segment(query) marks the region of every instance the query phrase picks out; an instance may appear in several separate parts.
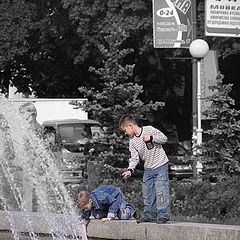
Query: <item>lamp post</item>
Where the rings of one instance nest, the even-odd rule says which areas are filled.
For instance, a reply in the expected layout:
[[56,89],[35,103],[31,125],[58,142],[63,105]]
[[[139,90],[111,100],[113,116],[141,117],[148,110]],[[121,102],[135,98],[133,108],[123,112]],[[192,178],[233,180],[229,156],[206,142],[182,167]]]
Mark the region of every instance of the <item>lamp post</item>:
[[[189,49],[191,56],[197,60],[197,123],[196,134],[194,131],[193,136],[197,139],[193,139],[193,154],[195,155],[197,154],[196,145],[198,146],[202,144],[202,133],[203,131],[201,125],[201,62],[204,57],[208,54],[209,48],[207,42],[201,39],[195,39],[190,45]],[[202,171],[202,164],[198,161],[197,160],[196,167],[196,175],[198,175],[198,173]]]

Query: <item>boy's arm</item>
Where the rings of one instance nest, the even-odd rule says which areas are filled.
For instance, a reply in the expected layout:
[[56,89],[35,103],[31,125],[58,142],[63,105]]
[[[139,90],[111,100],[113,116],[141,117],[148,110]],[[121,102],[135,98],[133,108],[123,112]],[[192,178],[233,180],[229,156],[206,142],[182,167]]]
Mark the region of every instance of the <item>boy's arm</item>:
[[122,173],[122,176],[125,178],[127,178],[131,176],[134,170],[139,162],[139,155],[137,150],[136,150],[130,140],[129,145],[129,150],[130,154],[128,170]]
[[129,146],[130,156],[128,169],[131,171],[132,174],[132,172],[136,167],[139,162],[139,155],[137,150],[133,145],[131,141],[129,142]]
[[89,223],[90,219],[91,211],[87,211],[83,210],[81,212],[82,214],[79,219],[80,220],[80,224],[88,225],[87,224]]
[[85,240],[87,240],[87,225],[85,224],[81,224],[81,226],[83,233],[82,239]]
[[115,199],[109,194],[107,198],[107,199],[109,206],[107,217],[108,218],[112,218],[110,219],[114,218],[119,208],[118,203],[119,202],[115,200],[117,199]]
[[105,203],[108,207],[108,213],[106,218],[102,218],[102,221],[109,221],[114,218],[120,206],[119,205],[119,201],[117,201],[115,197],[114,198],[111,194],[107,193],[103,193],[105,194],[102,197],[102,202],[105,206]]
[[83,240],[87,240],[87,226],[90,220],[91,211],[87,211],[83,210],[81,212],[82,214],[79,219],[80,220],[80,224],[82,229],[83,234],[82,238]]
[[166,136],[159,130],[153,127],[152,127],[150,135],[151,139],[152,137],[152,142],[162,144],[166,143],[168,139],[167,136]]

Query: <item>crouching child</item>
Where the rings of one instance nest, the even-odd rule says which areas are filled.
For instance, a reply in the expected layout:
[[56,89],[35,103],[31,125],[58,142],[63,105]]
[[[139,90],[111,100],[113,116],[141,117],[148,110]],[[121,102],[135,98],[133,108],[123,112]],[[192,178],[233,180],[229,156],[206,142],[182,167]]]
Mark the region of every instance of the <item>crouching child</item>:
[[138,220],[139,216],[136,210],[125,202],[125,199],[123,194],[119,188],[112,186],[102,186],[97,188],[90,192],[82,191],[78,194],[76,199],[77,203],[81,210],[80,224],[82,225],[83,232],[87,235],[87,226],[90,220],[91,214],[96,219],[100,219],[104,222],[106,221],[110,221],[116,217],[121,220],[127,220],[132,217]]

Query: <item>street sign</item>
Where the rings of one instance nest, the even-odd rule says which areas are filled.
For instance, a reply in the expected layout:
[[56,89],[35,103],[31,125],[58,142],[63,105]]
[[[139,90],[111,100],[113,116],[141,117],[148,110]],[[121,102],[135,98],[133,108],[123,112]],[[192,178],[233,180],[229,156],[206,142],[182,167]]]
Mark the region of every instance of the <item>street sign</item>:
[[205,32],[206,36],[213,36],[234,37],[240,37],[240,0],[205,0]]
[[[201,112],[203,113],[211,107],[212,101],[211,101],[207,98],[212,96],[214,92],[209,88],[217,85],[217,77],[219,69],[218,68],[218,63],[217,52],[213,50],[210,50],[207,55],[202,59],[200,67],[201,88]],[[207,119],[205,114],[201,114],[202,120]]]
[[192,22],[192,2],[197,0],[153,0],[153,32],[154,48],[188,48],[193,39]]

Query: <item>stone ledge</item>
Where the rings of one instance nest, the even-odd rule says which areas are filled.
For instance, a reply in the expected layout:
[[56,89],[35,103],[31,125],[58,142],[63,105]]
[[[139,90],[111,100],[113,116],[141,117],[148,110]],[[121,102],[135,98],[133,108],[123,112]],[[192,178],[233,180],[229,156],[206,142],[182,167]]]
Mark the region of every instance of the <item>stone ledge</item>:
[[[198,223],[176,222],[171,222],[162,225],[154,223],[147,223],[137,224],[135,220],[115,220],[108,222],[102,222],[99,220],[91,220],[88,229],[88,236],[91,237],[110,239],[139,240],[240,240],[240,226],[230,225],[204,224]],[[20,232],[29,232],[29,226],[34,233],[38,233],[49,234],[54,232],[56,226],[57,224],[57,229],[61,229],[66,235],[75,235],[79,233],[79,224],[76,224],[78,215],[74,216],[58,214],[46,214],[33,212],[10,212],[0,211],[0,230],[11,230],[11,225],[9,219],[10,217],[13,225],[14,225],[14,229]],[[54,228],[51,222],[51,218],[52,219],[56,220]],[[66,223],[70,226],[66,229]],[[31,227],[28,225],[31,221]]]
[[92,220],[89,225],[89,231],[88,236],[93,237],[112,239],[151,240],[240,240],[240,226],[228,225],[204,224],[197,223],[175,222],[170,222],[166,224],[146,223],[137,224],[135,220],[123,221],[115,220],[117,221],[106,222],[102,223],[101,221],[96,220]]

